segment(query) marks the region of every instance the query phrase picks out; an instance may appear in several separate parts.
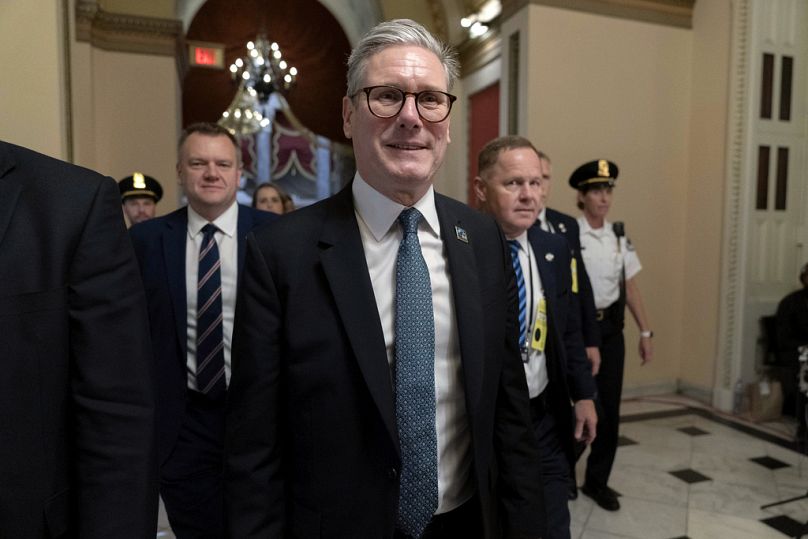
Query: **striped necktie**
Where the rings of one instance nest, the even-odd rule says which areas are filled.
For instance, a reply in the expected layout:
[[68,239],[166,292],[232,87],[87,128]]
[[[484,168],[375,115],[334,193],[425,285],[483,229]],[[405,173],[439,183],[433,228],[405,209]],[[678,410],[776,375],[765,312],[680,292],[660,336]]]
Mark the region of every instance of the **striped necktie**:
[[520,349],[524,350],[527,342],[527,299],[525,282],[519,257],[520,243],[516,240],[509,240],[508,242],[510,247],[512,263],[516,277],[519,305],[519,319],[520,337],[519,341]]
[[199,254],[197,295],[197,331],[196,354],[197,363],[196,376],[197,390],[215,399],[224,395],[226,387],[224,360],[223,317],[221,291],[221,262],[215,236],[218,229],[215,225],[209,223],[202,228],[203,236]]
[[436,415],[434,368],[434,320],[430,276],[421,249],[417,233],[418,223],[422,216],[415,208],[409,208],[402,211],[398,219],[403,232],[396,263],[395,324],[395,402],[401,454],[401,466],[399,506],[397,525],[400,530],[415,538],[420,537],[437,508],[438,500]]

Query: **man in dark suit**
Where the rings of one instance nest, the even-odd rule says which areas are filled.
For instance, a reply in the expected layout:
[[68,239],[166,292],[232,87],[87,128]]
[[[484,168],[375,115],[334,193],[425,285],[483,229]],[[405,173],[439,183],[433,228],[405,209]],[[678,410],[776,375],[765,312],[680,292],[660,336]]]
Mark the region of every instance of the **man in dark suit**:
[[239,268],[243,259],[246,234],[260,223],[270,221],[275,215],[236,204],[236,195],[241,169],[238,143],[228,131],[216,124],[193,124],[183,131],[178,147],[177,174],[188,199],[189,205],[164,216],[135,225],[130,230],[147,294],[151,331],[158,376],[158,440],[160,471],[160,490],[173,531],[179,538],[224,537],[224,504],[221,478],[226,390],[230,364],[230,350]]
[[573,292],[576,296],[580,316],[581,328],[587,356],[592,366],[592,374],[597,375],[601,362],[599,350],[601,340],[591,283],[581,253],[579,227],[576,218],[548,207],[549,198],[552,186],[552,164],[549,157],[544,152],[539,151],[542,169],[542,182],[540,194],[540,209],[538,222],[542,230],[552,233],[562,235],[568,242],[574,262],[572,267],[574,283]]
[[336,196],[291,214],[250,236],[234,339],[234,373],[227,414],[226,475],[229,532],[234,537],[295,537],[454,538],[539,537],[542,506],[537,445],[530,423],[528,395],[518,349],[514,277],[506,243],[493,220],[434,192],[432,183],[449,141],[449,114],[454,97],[447,93],[458,71],[454,55],[422,27],[409,19],[381,23],[360,41],[348,61],[348,93],[343,102],[344,132],[353,142],[358,171],[352,183]]
[[120,200],[114,180],[0,140],[0,323],[3,329],[0,335],[0,434],[0,537],[41,538],[47,537],[116,538],[142,539],[155,536],[157,501],[154,430],[154,390],[145,301],[136,263],[120,212]]
[[[484,146],[478,157],[479,174],[474,181],[475,192],[484,210],[494,216],[502,228],[510,245],[520,299],[521,345],[523,363],[530,395],[534,426],[539,440],[548,529],[542,536],[552,539],[570,539],[570,518],[567,501],[570,472],[575,463],[574,439],[588,444],[594,439],[597,421],[594,403],[596,387],[584,349],[576,300],[573,296],[570,249],[563,238],[543,231],[536,223],[542,178],[542,169],[538,152],[528,140],[519,136],[504,136],[491,141]],[[575,425],[572,420],[571,402],[574,402]]]
[[[540,195],[540,209],[538,223],[542,230],[563,236],[567,241],[573,258],[572,267],[573,284],[572,288],[574,303],[573,307],[579,314],[581,330],[587,357],[591,364],[592,375],[596,376],[600,370],[601,358],[600,353],[601,337],[591,282],[581,253],[580,238],[580,231],[577,220],[571,216],[548,207],[549,199],[552,187],[552,164],[548,155],[538,150],[542,168],[542,181]],[[570,471],[569,499],[576,499],[578,494],[574,464]],[[576,444],[576,460],[585,449],[585,444]]]

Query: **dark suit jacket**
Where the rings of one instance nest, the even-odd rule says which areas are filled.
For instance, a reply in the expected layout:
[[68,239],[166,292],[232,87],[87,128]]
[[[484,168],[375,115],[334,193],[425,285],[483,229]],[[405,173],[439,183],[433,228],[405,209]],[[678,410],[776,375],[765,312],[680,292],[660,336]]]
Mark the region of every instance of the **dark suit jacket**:
[[[185,262],[187,229],[187,207],[183,207],[167,215],[135,225],[129,230],[139,263],[147,298],[150,324],[158,382],[158,437],[159,461],[161,466],[171,453],[180,431],[186,405],[187,375],[187,319]],[[245,236],[255,227],[278,217],[274,214],[239,205],[237,230],[238,240],[239,275],[243,264],[245,249]]]
[[[392,537],[397,516],[400,458],[390,370],[349,186],[336,196],[293,213],[250,237],[236,319],[232,382],[228,405],[226,451],[226,500],[231,537]],[[472,473],[480,500],[484,537],[499,537],[499,530],[524,530],[537,537],[542,508],[537,446],[530,422],[525,377],[519,355],[515,281],[504,237],[491,219],[451,199],[436,194],[436,205],[452,282],[471,439]],[[458,240],[455,225],[466,231],[468,242]]]
[[118,187],[110,178],[0,141],[0,385],[0,537],[154,538],[156,531],[157,492],[154,447],[154,405],[153,376],[143,290],[121,212]]
[[570,462],[574,467],[574,426],[569,403],[583,399],[594,399],[597,392],[596,385],[591,373],[591,366],[586,356],[581,332],[579,315],[576,311],[579,307],[571,290],[570,250],[566,241],[558,235],[543,231],[537,224],[528,229],[528,238],[535,255],[548,308],[548,341],[546,349],[549,382],[548,386],[550,402],[549,409],[553,413],[563,446]]
[[600,347],[601,339],[599,327],[596,317],[596,311],[592,287],[581,253],[580,232],[577,220],[571,216],[547,207],[545,216],[556,232],[566,239],[576,261],[577,268],[578,290],[575,301],[578,305],[579,316],[585,347]]

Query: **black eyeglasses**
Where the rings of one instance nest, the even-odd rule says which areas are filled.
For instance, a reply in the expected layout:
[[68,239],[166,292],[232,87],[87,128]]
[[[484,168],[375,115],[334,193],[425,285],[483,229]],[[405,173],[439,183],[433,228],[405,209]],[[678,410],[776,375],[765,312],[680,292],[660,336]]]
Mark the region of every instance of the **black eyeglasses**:
[[395,87],[383,85],[362,88],[361,91],[366,94],[369,110],[375,116],[381,118],[390,118],[399,114],[403,107],[407,96],[413,96],[419,116],[424,120],[431,123],[437,123],[446,119],[451,111],[452,105],[457,97],[446,92],[430,90],[418,92],[407,92]]

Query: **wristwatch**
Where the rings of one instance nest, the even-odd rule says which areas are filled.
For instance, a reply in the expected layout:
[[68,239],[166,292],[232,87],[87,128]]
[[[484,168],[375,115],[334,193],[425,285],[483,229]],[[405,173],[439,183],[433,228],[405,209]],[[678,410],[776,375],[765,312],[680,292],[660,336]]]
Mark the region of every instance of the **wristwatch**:
[[641,331],[640,333],[641,337],[646,338],[651,338],[655,335],[654,334],[652,330],[648,330],[646,331]]

